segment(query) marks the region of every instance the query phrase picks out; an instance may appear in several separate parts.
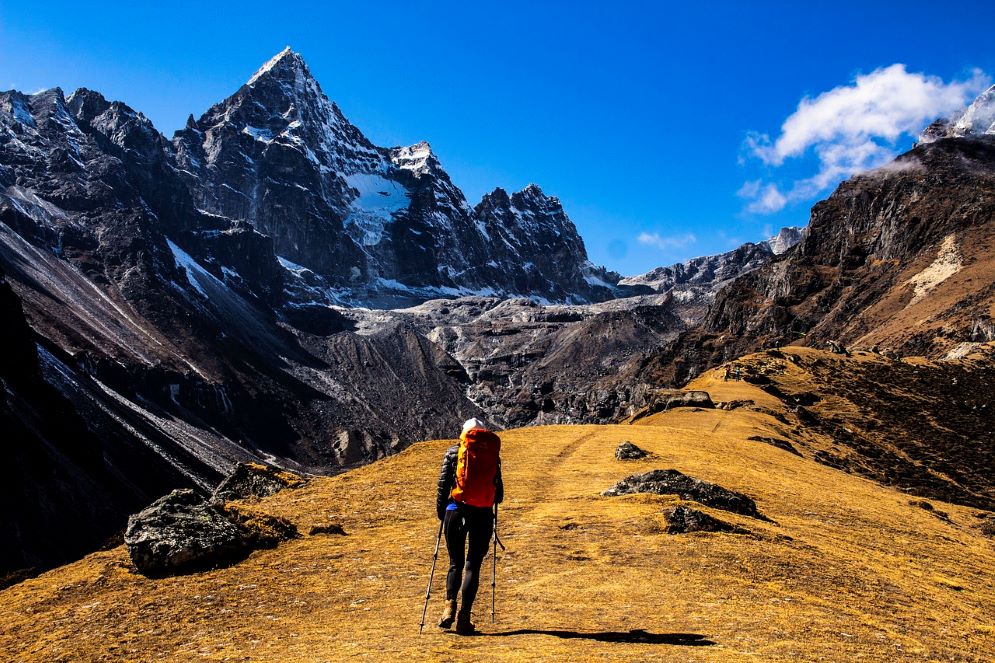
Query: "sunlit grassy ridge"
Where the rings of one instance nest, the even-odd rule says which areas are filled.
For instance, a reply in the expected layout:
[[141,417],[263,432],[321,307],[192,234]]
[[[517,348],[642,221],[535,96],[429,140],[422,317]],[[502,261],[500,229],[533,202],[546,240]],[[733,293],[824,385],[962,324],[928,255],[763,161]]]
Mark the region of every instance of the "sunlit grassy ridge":
[[[265,499],[252,507],[291,519],[304,534],[314,525],[340,523],[348,534],[307,536],[261,552],[230,568],[154,581],[132,572],[124,548],[99,553],[0,592],[0,650],[16,660],[336,660],[355,657],[376,660],[754,660],[991,660],[995,655],[995,545],[978,530],[977,509],[930,501],[949,515],[949,523],[910,502],[910,496],[747,438],[783,434],[784,425],[766,413],[741,407],[732,411],[679,409],[643,418],[637,425],[540,427],[502,432],[507,502],[502,506],[500,528],[508,551],[498,558],[497,623],[489,624],[490,556],[474,617],[485,635],[464,639],[433,627],[442,602],[445,555],[442,551],[425,635],[417,633],[435,534],[434,491],[439,463],[449,441],[421,442],[392,458]],[[612,498],[599,495],[621,477],[657,468],[671,468],[749,495],[773,524],[702,507],[710,514],[753,533],[668,535],[662,511],[680,500],[647,494]],[[720,401],[748,399],[775,412],[784,405],[746,382],[724,382],[713,372],[696,382]],[[641,461],[616,462],[613,449],[627,439],[653,454]]]

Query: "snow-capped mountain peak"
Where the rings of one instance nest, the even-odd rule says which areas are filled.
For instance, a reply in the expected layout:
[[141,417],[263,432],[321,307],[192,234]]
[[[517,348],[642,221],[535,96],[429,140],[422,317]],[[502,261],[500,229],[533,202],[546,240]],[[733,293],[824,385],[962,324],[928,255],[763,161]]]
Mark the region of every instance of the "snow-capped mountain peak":
[[390,150],[390,157],[392,162],[399,168],[419,174],[426,174],[432,165],[431,161],[437,161],[429,143],[425,141],[421,141],[408,147],[397,147]]
[[540,186],[534,183],[528,183],[520,192],[532,197],[538,197],[547,198]]
[[966,110],[963,115],[953,123],[953,134],[959,136],[973,134],[995,134],[995,84],[979,95],[976,99]]
[[[178,170],[187,183],[200,211],[248,223],[273,239],[278,257],[321,276],[321,284],[300,284],[301,291],[314,300],[384,304],[386,290],[412,300],[441,295],[478,294],[532,295],[550,300],[589,301],[613,296],[613,274],[598,272],[596,285],[584,278],[599,270],[589,266],[582,241],[559,202],[532,184],[495,207],[496,216],[484,218],[471,208],[461,190],[452,182],[428,142],[393,148],[375,146],[326,96],[299,54],[287,48],[270,59],[237,91],[176,133],[173,142]],[[501,232],[489,232],[494,223],[505,226]]]
[[306,64],[301,56],[292,50],[290,46],[286,46],[283,50],[278,53],[260,67],[247,82],[246,85],[251,86],[255,84],[259,79],[268,74],[281,75],[302,73],[309,74]]
[[799,227],[784,227],[774,236],[763,242],[771,251],[775,255],[781,255],[793,247],[801,241],[803,229]]
[[933,122],[920,134],[919,141],[925,143],[930,143],[941,138],[995,135],[995,84],[979,95],[961,114],[951,121],[940,119]]

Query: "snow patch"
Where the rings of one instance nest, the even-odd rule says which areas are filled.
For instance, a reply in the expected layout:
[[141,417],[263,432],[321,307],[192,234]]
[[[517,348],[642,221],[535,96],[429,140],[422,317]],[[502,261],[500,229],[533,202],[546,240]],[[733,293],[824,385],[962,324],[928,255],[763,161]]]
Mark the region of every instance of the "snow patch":
[[267,144],[271,143],[273,139],[271,132],[266,129],[257,128],[249,125],[247,125],[242,129],[242,133],[252,136],[254,139]]
[[278,261],[283,268],[297,277],[300,278],[306,273],[310,273],[313,271],[308,268],[293,262],[280,256],[276,256]]
[[585,274],[583,278],[590,285],[594,287],[602,287],[611,290],[615,289],[613,285],[591,274]]
[[205,299],[210,298],[202,285],[206,282],[211,282],[215,283],[220,287],[225,287],[223,283],[194,260],[194,258],[187,253],[172,241],[167,239],[168,245],[173,254],[177,266],[185,271],[188,281]]
[[35,128],[36,124],[33,117],[22,99],[18,98],[12,98],[12,114],[15,120],[25,125]]
[[913,297],[908,306],[916,304],[941,283],[961,270],[962,266],[961,257],[957,247],[955,235],[950,233],[944,240],[933,263],[904,283],[914,288]]
[[350,203],[350,213],[345,222],[347,233],[364,246],[373,246],[381,241],[385,225],[393,221],[393,214],[407,208],[410,203],[409,192],[399,183],[376,174],[356,173],[345,178],[347,184],[359,194]]

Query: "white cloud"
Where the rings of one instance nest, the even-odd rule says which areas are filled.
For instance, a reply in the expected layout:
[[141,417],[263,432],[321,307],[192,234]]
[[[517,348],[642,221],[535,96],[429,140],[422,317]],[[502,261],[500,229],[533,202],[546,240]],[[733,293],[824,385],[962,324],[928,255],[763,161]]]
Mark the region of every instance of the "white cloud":
[[736,195],[751,201],[746,208],[747,213],[764,214],[778,212],[787,205],[788,199],[778,188],[774,183],[765,185],[759,180],[745,182]]
[[795,111],[783,122],[780,133],[773,142],[767,134],[753,133],[747,136],[744,147],[747,154],[774,168],[782,166],[786,160],[803,156],[812,151],[818,160],[818,171],[810,177],[795,181],[789,186],[763,185],[760,181],[748,182],[738,194],[751,201],[745,211],[752,213],[770,213],[778,211],[791,202],[813,198],[846,177],[883,165],[896,157],[896,142],[904,136],[914,136],[934,118],[948,115],[965,107],[991,80],[981,70],[975,70],[970,79],[946,83],[940,77],[908,72],[904,64],[895,64],[857,77],[851,84],[837,87],[812,98],[803,98]]
[[662,250],[666,250],[686,247],[697,242],[697,238],[694,234],[690,233],[681,234],[677,235],[663,236],[656,232],[652,233],[643,232],[638,235],[637,240],[640,243],[649,246],[653,246]]

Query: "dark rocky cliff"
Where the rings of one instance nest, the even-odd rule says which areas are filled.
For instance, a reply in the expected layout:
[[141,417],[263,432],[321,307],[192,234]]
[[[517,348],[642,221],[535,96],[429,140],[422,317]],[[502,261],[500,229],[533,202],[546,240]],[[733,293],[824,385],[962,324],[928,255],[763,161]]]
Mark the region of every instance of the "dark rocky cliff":
[[707,367],[759,348],[793,343],[820,347],[830,341],[903,355],[912,354],[939,357],[964,350],[969,344],[992,340],[993,264],[991,249],[995,236],[995,138],[968,136],[920,144],[888,166],[846,180],[829,198],[813,207],[810,223],[802,240],[794,250],[737,279],[721,290],[699,329],[688,331],[673,349],[658,356],[650,370],[657,378],[678,382]]

